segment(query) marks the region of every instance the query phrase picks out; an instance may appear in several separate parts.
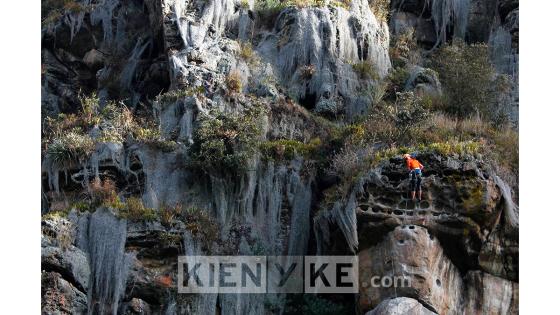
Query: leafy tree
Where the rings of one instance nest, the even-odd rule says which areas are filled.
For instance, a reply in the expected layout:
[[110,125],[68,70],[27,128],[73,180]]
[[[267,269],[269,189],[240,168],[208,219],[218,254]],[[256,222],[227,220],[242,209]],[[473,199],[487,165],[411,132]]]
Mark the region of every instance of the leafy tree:
[[495,71],[489,59],[488,48],[486,44],[476,44],[468,45],[462,42],[458,42],[453,45],[448,45],[441,48],[433,55],[431,61],[433,68],[437,70],[444,89],[444,93],[443,110],[458,117],[467,117],[474,114],[480,114],[486,118],[491,118],[494,107],[497,101],[497,95],[494,77],[495,77]]

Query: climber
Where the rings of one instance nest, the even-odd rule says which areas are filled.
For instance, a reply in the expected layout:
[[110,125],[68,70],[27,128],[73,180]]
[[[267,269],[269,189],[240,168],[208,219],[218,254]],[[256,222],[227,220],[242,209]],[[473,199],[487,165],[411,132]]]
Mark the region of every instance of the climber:
[[414,202],[416,196],[416,192],[418,192],[418,201],[420,201],[422,197],[421,183],[422,179],[422,171],[424,167],[418,160],[414,158],[409,154],[404,154],[404,158],[406,162],[409,173],[409,189],[411,193],[411,198]]

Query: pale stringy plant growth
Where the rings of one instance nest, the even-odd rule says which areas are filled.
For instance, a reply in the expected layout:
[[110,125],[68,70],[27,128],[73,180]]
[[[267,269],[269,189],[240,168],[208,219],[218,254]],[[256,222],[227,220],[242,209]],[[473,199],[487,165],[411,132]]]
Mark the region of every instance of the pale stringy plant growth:
[[[387,74],[391,64],[388,54],[389,39],[387,25],[377,20],[369,8],[367,1],[351,2],[348,9],[340,7],[317,7],[301,9],[287,9],[282,11],[278,17],[276,27],[282,30],[272,42],[262,42],[259,47],[277,46],[279,50],[263,53],[276,64],[281,81],[288,85],[289,94],[292,98],[307,101],[306,107],[314,107],[319,112],[336,114],[343,102],[347,117],[362,113],[371,102],[371,99],[360,94],[364,86],[363,78],[382,78]],[[301,83],[300,67],[314,66],[315,71],[304,87]],[[343,100],[338,99],[339,94]]]
[[[447,41],[450,37],[456,37],[460,39],[464,39],[468,22],[468,17],[470,8],[471,0],[426,0],[425,5],[431,7],[431,16],[434,24],[437,40],[434,48]],[[398,11],[405,1],[405,0],[400,0],[394,6]],[[453,34],[448,34],[451,27],[453,30]]]
[[87,252],[91,271],[89,282],[88,297],[88,314],[104,314],[108,313],[116,315],[118,310],[119,303],[123,296],[129,269],[133,258],[133,254],[125,253],[126,231],[126,220],[117,219],[108,209],[99,209],[90,215],[80,217],[78,247]]
[[[131,85],[135,76],[137,68],[142,56],[146,50],[151,44],[151,39],[146,40],[139,38],[136,43],[127,61],[126,62],[120,78],[121,86],[130,90],[131,90]],[[133,105],[136,104],[136,100],[133,100]]]
[[471,0],[429,0],[431,5],[431,13],[435,26],[437,39],[436,46],[447,41],[449,37],[448,31],[451,25],[453,28],[453,32],[452,36],[457,38],[464,39],[467,26]]

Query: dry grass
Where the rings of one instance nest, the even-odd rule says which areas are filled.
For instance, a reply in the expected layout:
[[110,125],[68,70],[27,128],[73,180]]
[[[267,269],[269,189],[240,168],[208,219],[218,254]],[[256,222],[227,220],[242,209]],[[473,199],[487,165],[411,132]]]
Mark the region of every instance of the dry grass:
[[73,243],[75,238],[74,229],[74,228],[70,222],[63,222],[63,224],[60,224],[60,230],[59,230],[56,238],[59,246],[63,251],[66,251]]
[[315,74],[316,70],[315,66],[312,64],[308,64],[310,65],[305,65],[300,67],[299,71],[300,73],[300,77],[307,80],[313,78],[311,77]]
[[111,201],[116,198],[116,187],[114,181],[105,178],[102,182],[99,178],[95,178],[89,185],[88,190],[90,193],[92,203],[96,204],[100,204],[106,202]]
[[145,207],[141,199],[137,197],[131,197],[126,200],[124,208],[118,210],[118,215],[123,218],[133,221],[153,221],[157,219],[157,216],[155,210],[151,208]]
[[368,163],[363,163],[374,156],[375,151],[372,146],[366,146],[365,148],[358,145],[354,145],[346,144],[343,149],[333,156],[330,167],[327,171],[328,174],[335,175],[345,178],[350,178],[364,169],[365,165],[367,169]]
[[239,43],[240,47],[239,56],[243,59],[248,63],[252,63],[254,62],[256,57],[255,56],[253,48],[251,43],[249,42],[241,42]]
[[228,89],[228,92],[232,94],[239,93],[240,93],[242,89],[242,85],[241,76],[239,72],[237,71],[233,71],[226,76],[225,82]]
[[167,205],[163,206],[159,211],[159,213],[160,219],[162,224],[166,226],[170,226],[172,222],[180,216],[183,210],[181,205],[180,204],[176,204],[176,205],[172,207]]
[[365,80],[377,80],[380,78],[379,77],[376,71],[376,66],[372,62],[366,61],[361,61],[352,65],[352,67],[354,71],[358,75],[360,79]]
[[181,218],[183,219],[187,229],[195,236],[204,242],[204,246],[208,249],[212,246],[212,243],[218,239],[219,235],[219,227],[212,216],[206,211],[201,209],[192,207],[193,208],[189,208],[182,212]]
[[390,14],[390,7],[391,1],[389,0],[370,0],[370,8],[373,13],[379,22],[387,22]]

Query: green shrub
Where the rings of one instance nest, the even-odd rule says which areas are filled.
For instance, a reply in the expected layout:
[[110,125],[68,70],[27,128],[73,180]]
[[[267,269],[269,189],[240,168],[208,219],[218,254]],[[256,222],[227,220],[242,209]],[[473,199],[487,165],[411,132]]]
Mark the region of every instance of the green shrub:
[[366,171],[370,168],[370,162],[375,153],[374,149],[370,146],[363,147],[360,145],[347,144],[330,159],[330,165],[327,171],[328,174],[337,176],[344,181],[352,179],[353,177]]
[[48,158],[58,165],[62,167],[85,161],[90,156],[94,149],[95,145],[93,140],[89,136],[82,133],[78,128],[74,130],[54,137],[48,144],[46,152]]
[[253,62],[255,57],[252,45],[250,42],[240,42],[240,47],[239,56],[246,61],[246,62],[251,63]]
[[354,71],[358,75],[360,79],[367,80],[378,80],[379,78],[378,74],[377,74],[375,65],[372,63],[368,61],[361,61],[352,65],[352,67]]
[[394,98],[397,92],[403,91],[406,83],[410,75],[409,71],[404,67],[399,67],[392,69],[387,78],[388,82],[388,91],[392,93],[390,95]]
[[119,217],[124,218],[128,220],[135,221],[153,221],[157,219],[157,215],[154,209],[145,207],[141,199],[136,197],[131,197],[126,200],[123,208],[120,204],[117,209]]
[[241,6],[241,8],[245,9],[249,9],[250,7],[249,1],[247,0],[241,0],[240,4]]
[[213,242],[219,238],[219,227],[212,216],[206,211],[195,207],[192,207],[187,209],[181,214],[181,218],[184,222],[187,228],[192,234],[198,238],[203,241],[207,249],[211,246]]
[[172,207],[167,205],[165,205],[159,209],[159,217],[162,224],[166,226],[170,226],[172,222],[180,216],[183,211],[182,207],[180,204],[176,204],[176,205]]
[[267,158],[281,160],[292,160],[297,156],[301,156],[310,159],[317,158],[317,154],[321,145],[321,140],[318,138],[314,138],[308,143],[304,143],[300,141],[288,139],[279,139],[281,140],[268,141],[261,143],[260,148],[263,155]]
[[382,103],[375,108],[375,113],[366,121],[369,134],[373,133],[372,137],[380,136],[380,138],[390,141],[396,141],[400,143],[406,143],[410,141],[414,141],[417,127],[424,124],[429,115],[429,111],[424,106],[420,99],[413,92],[396,92],[396,100],[394,104],[390,104]]
[[91,203],[96,207],[104,203],[111,202],[115,200],[118,200],[116,192],[116,187],[115,182],[109,179],[105,179],[102,181],[98,177],[89,183],[88,187],[88,191],[90,195]]
[[178,100],[183,98],[197,95],[201,95],[205,93],[205,88],[202,86],[198,86],[196,87],[190,87],[179,90],[172,90],[165,93],[161,94],[156,97],[156,102],[163,106],[174,103]]
[[86,11],[87,8],[75,0],[43,0],[41,4],[41,8],[42,24],[44,26],[54,22],[58,20],[66,13],[78,13]]
[[444,142],[433,143],[426,145],[422,145],[418,146],[417,150],[421,152],[435,153],[446,156],[453,155],[455,154],[461,156],[470,155],[474,155],[480,153],[482,148],[481,144],[479,142],[471,141],[463,141],[452,140]]
[[134,118],[132,111],[122,104],[118,104],[111,102],[105,106],[101,113],[103,120],[120,134],[123,136],[131,132],[135,128],[137,127],[137,123]]
[[218,113],[213,116],[199,115],[198,126],[194,134],[194,142],[191,153],[191,163],[195,166],[199,167],[206,171],[226,170],[233,171],[247,168],[248,161],[256,152],[260,138],[263,132],[262,120],[264,113],[263,108],[259,105],[236,113]]
[[426,108],[423,107],[418,97],[412,92],[397,93],[397,101],[395,106],[388,106],[389,114],[394,121],[397,128],[401,129],[405,132],[416,125],[420,124],[427,118],[429,114]]
[[289,6],[288,1],[274,0],[257,0],[254,5],[254,9],[257,13],[259,18],[259,22],[265,24],[266,27],[271,28],[273,27],[275,22],[278,15],[281,11]]
[[57,22],[60,21],[63,16],[63,14],[59,11],[55,10],[48,13],[48,15],[42,19],[41,24],[44,27],[48,26]]
[[509,182],[516,181],[519,171],[519,132],[513,129],[506,127],[502,127],[502,128],[491,130],[489,147],[487,153],[496,163],[500,167],[510,174],[504,174],[504,176],[509,175],[509,177],[516,177]]
[[85,201],[79,201],[71,204],[68,211],[75,209],[79,212],[86,212],[91,210],[91,204]]
[[154,126],[148,126],[144,127],[139,127],[135,129],[134,128],[133,134],[134,138],[139,141],[146,142],[155,142],[160,140],[161,138],[161,134],[158,128]]
[[164,138],[161,134],[158,126],[148,123],[144,123],[145,127],[141,127],[136,124],[132,132],[134,139],[141,142],[161,150],[164,152],[170,152],[174,151],[177,147],[177,142]]
[[471,115],[479,113],[486,118],[491,118],[497,102],[496,88],[494,78],[495,71],[489,59],[488,48],[486,44],[476,44],[468,45],[460,42],[453,45],[448,45],[441,48],[432,56],[431,61],[432,66],[438,72],[444,91],[444,106],[443,110],[458,117],[467,117]]
[[52,220],[60,218],[67,218],[69,213],[69,210],[67,209],[64,210],[50,211],[42,216],[41,219],[44,220]]
[[[350,9],[351,0],[331,0],[331,2],[329,2],[329,5],[336,7],[340,7],[345,9],[348,10]],[[316,1],[317,5],[314,6],[324,6],[326,2],[322,1]]]
[[80,99],[82,110],[80,114],[70,114],[60,113],[56,118],[46,117],[43,131],[47,137],[53,135],[62,134],[71,131],[85,132],[92,127],[99,124],[101,120],[101,118],[98,112],[98,97],[94,94],[90,96],[80,95],[79,100]]

